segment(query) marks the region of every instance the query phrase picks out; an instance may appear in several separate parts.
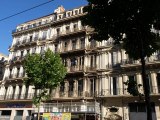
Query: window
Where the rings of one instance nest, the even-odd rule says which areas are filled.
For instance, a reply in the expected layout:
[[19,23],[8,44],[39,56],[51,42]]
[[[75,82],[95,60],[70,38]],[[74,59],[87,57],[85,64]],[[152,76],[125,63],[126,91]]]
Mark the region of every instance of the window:
[[30,51],[30,50],[28,48],[27,53],[28,55]]
[[78,25],[76,24],[74,24],[73,27],[75,31],[78,30]]
[[27,37],[24,37],[23,39],[23,43],[26,43],[27,41]]
[[18,66],[17,71],[17,76],[15,77],[19,77],[20,68]]
[[68,11],[67,16],[70,17],[71,15],[70,11],[69,13]]
[[58,28],[56,29],[57,33],[57,36],[61,35],[60,34],[60,28]]
[[85,38],[81,38],[80,40],[80,44],[81,46],[80,47],[81,49],[85,48]]
[[64,82],[61,82],[60,85],[60,92],[64,92]]
[[73,94],[74,82],[75,81],[71,80],[69,82],[69,95],[68,95],[70,98]]
[[79,65],[82,65],[83,67],[84,63],[84,57],[82,57],[84,56],[80,57],[79,61]]
[[64,44],[64,49],[66,52],[67,48],[68,45],[66,41]]
[[79,80],[78,81],[78,96],[81,96],[83,91],[83,79]]
[[66,26],[66,33],[70,32],[70,26]]
[[41,46],[41,48],[40,53],[43,54],[44,52],[44,46]]
[[1,65],[0,68],[0,74],[4,73],[3,72]]
[[76,40],[73,40],[72,43],[72,50],[76,49]]
[[34,47],[32,50],[33,55],[36,51],[36,48]]
[[10,69],[10,74],[9,78],[12,78],[12,69]]
[[96,84],[96,80],[97,79],[94,78],[90,79],[90,86],[91,96],[94,95],[94,94],[96,90],[96,86],[95,88]]
[[112,55],[112,66],[115,67],[117,66],[118,61],[118,57],[117,52],[113,52]]
[[36,42],[38,39],[39,34],[37,33],[36,32],[34,39]]
[[160,94],[160,73],[157,73],[157,78],[156,76],[157,80],[158,91]]
[[32,42],[33,36],[31,35],[29,39],[30,41],[31,42]]
[[63,59],[63,63],[66,68],[67,66],[67,59]]
[[75,15],[79,14],[78,13],[78,10],[75,10]]
[[92,55],[90,60],[91,60],[90,64],[91,63],[90,67],[92,68],[96,67],[96,55]]
[[47,37],[47,31],[43,31],[42,40],[45,40]]
[[55,48],[55,52],[58,52],[58,45],[56,43]]
[[134,80],[135,82],[135,76],[133,75],[129,75],[128,78],[130,80]]
[[113,77],[113,95],[117,95],[117,77]]
[[11,110],[2,110],[1,116],[10,116],[11,114]]
[[[147,112],[146,108],[145,103],[129,103],[129,111],[132,112]],[[151,108],[152,112],[155,112],[155,104],[153,103],[151,103]]]
[[16,112],[16,116],[23,116],[23,110],[17,110]]
[[77,59],[75,57],[71,59],[71,66],[76,66],[77,64]]

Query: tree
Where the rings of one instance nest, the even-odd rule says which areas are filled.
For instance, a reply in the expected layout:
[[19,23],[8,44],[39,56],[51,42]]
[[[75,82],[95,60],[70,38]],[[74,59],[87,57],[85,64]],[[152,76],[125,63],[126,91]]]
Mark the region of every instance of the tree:
[[39,120],[39,107],[41,102],[47,100],[50,96],[50,94],[48,94],[48,90],[51,90],[56,88],[63,80],[66,74],[66,69],[62,63],[62,62],[61,58],[59,54],[55,54],[50,50],[48,49],[45,53],[41,55],[42,54],[31,54],[33,55],[28,54],[25,59],[24,62],[24,68],[27,74],[27,80],[26,78],[25,83],[27,86],[32,85],[36,86],[33,88],[36,90],[40,90],[40,93],[33,98],[33,102],[38,108],[38,120]]
[[[149,91],[149,81],[146,76],[145,63],[145,58],[151,56],[155,51],[159,49],[159,45],[157,44],[159,41],[159,35],[156,31],[160,29],[160,10],[159,3],[160,5],[160,0],[153,0],[155,1],[149,0],[87,0],[89,5],[84,8],[85,13],[86,12],[88,13],[83,18],[82,24],[88,25],[94,29],[91,33],[91,38],[89,39],[99,40],[97,41],[107,40],[111,36],[114,40],[115,44],[123,43],[122,44],[122,46],[125,50],[129,57],[135,59],[135,60],[140,59],[142,64],[141,66],[142,68],[142,77],[144,85],[145,101],[146,101],[147,111],[147,118],[148,120],[152,120],[151,113],[151,109]],[[152,29],[156,30],[153,33],[152,30]]]

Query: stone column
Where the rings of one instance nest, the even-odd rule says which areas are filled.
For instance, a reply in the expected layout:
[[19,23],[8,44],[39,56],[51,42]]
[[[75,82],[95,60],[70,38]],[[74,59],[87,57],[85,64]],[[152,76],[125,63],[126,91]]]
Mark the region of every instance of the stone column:
[[130,106],[125,106],[123,107],[124,115],[123,113],[124,117],[124,120],[129,120],[129,109],[128,111],[129,107]]
[[112,60],[111,55],[111,54],[112,53],[108,52],[108,62],[109,68],[112,64],[111,58]]
[[26,91],[26,86],[24,84],[22,87],[20,99],[24,99],[27,93],[25,93],[29,91]]
[[[139,84],[143,85],[142,77],[143,76],[139,73],[136,74],[137,86]],[[141,93],[144,93],[143,87],[142,85],[139,89],[140,94]]]
[[151,74],[151,79],[152,85],[151,83],[152,87],[150,85],[150,88],[152,88],[152,92],[155,94],[159,93],[158,92],[158,88],[157,84],[156,73],[154,72],[149,73]]
[[87,82],[86,84],[87,80],[86,79],[88,78],[84,77],[83,82],[83,95],[84,97],[87,90],[87,84],[86,86]]
[[19,98],[19,94],[20,90],[19,92],[19,87],[20,86],[16,85],[14,96],[14,99],[18,99]]
[[16,110],[14,109],[12,109],[11,112],[10,120],[14,120],[14,118],[16,114]]
[[7,97],[8,99],[12,99],[13,93],[13,87],[14,86],[10,85],[7,90]]
[[101,93],[100,84],[102,82],[100,82],[102,78],[100,75],[99,79],[98,77],[95,82],[96,82],[95,85],[96,89],[95,89],[98,95]]
[[0,96],[1,94],[0,100],[4,100],[6,92],[5,86],[3,85],[2,84],[0,91]]
[[78,82],[79,81],[75,80],[74,81],[73,94],[74,97],[77,97],[78,93]]
[[122,76],[120,76],[118,77],[118,81],[119,87],[118,88],[119,90],[117,91],[119,91],[118,94],[123,95],[123,81]]
[[[34,91],[33,88],[35,87],[30,85],[28,89],[28,94],[27,98],[30,99],[32,99],[34,95]],[[27,92],[27,91],[26,90],[26,92]]]
[[160,120],[160,111],[159,113],[160,110],[159,105],[155,105],[155,110],[156,116],[156,120]]
[[122,61],[121,56],[121,52],[119,51],[117,51],[118,60],[117,63],[121,63],[121,59]]
[[[127,92],[127,85],[123,84],[124,87],[123,88],[124,94],[126,95],[130,94]],[[123,79],[123,83],[127,81],[128,79],[127,75],[123,75],[122,77]]]
[[64,92],[64,97],[68,97],[68,90],[69,86],[68,81],[63,82],[65,83],[64,87],[65,85]]

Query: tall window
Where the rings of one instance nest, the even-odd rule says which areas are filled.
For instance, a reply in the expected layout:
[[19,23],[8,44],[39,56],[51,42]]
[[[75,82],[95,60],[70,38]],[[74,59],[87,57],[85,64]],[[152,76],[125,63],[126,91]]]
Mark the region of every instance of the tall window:
[[72,43],[72,50],[75,50],[76,48],[76,40],[73,40]]
[[81,38],[80,40],[80,44],[81,46],[80,47],[81,49],[85,48],[85,38]]
[[70,31],[70,26],[66,26],[66,33],[69,33]]
[[31,42],[32,42],[33,36],[31,35],[29,39],[30,41]]
[[83,91],[83,79],[79,80],[78,81],[78,94],[80,94],[80,96]]
[[17,71],[17,76],[15,77],[19,77],[20,68],[18,66]]
[[112,55],[112,63],[113,67],[117,67],[116,66],[118,62],[118,57],[117,52],[113,52]]
[[95,93],[96,89],[96,80],[97,79],[93,78],[91,79],[90,80],[90,89],[91,93],[90,93],[92,97]]
[[34,39],[34,41],[37,41],[38,39],[39,34],[37,33],[36,32]]
[[74,66],[78,65],[77,64],[77,60],[74,56],[72,59],[71,57],[71,67]]
[[43,31],[42,40],[46,40],[47,36],[47,31]]
[[23,57],[23,51],[21,51],[21,57]]
[[117,95],[117,77],[113,77],[113,95]]
[[157,78],[156,76],[157,80],[158,91],[160,94],[160,73],[157,73]]
[[73,25],[74,31],[78,30],[78,24],[75,24]]
[[57,35],[58,37],[60,34],[60,28],[58,28],[56,29]]
[[44,46],[41,46],[41,48],[40,53],[43,54],[44,52]]
[[93,68],[96,67],[96,55],[92,55],[90,61],[91,59],[90,63],[91,61],[91,66],[89,67]]
[[68,45],[68,43],[66,41],[64,44],[64,50],[67,51]]
[[55,44],[55,51],[54,49],[55,53],[58,52],[58,46],[59,45]]
[[[146,112],[147,110],[146,111],[146,107],[145,103],[129,103],[129,111],[132,112]],[[155,104],[153,103],[151,103],[151,108],[152,112],[155,112]]]

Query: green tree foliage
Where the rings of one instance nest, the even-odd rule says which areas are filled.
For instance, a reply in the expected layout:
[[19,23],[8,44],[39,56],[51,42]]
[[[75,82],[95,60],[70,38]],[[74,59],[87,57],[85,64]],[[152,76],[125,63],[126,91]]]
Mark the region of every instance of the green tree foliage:
[[103,40],[107,40],[110,36],[111,37],[115,40],[115,43],[120,43],[118,42],[123,41],[123,47],[126,51],[130,58],[137,59],[141,57],[142,44],[143,44],[144,54],[144,56],[149,56],[159,48],[157,44],[158,41],[159,43],[159,35],[156,33],[151,32],[151,28],[154,27],[154,28],[159,30],[160,26],[160,10],[159,3],[160,5],[160,0],[153,0],[155,1],[149,0],[87,0],[89,5],[84,8],[84,11],[88,13],[87,15],[83,17],[83,19],[82,23],[83,23],[90,26],[95,29],[94,30],[91,39],[99,40],[99,41]]
[[[106,0],[87,0],[88,2],[88,6],[84,7],[84,12],[87,12],[86,16],[83,17],[82,22],[83,24],[88,25],[92,28],[93,28],[93,31],[89,31],[91,36],[90,40],[94,39],[99,41],[106,40],[110,37],[114,40],[115,44],[121,43],[123,48],[129,56],[130,58],[135,59],[135,60],[140,59],[142,64],[142,75],[144,88],[145,98],[147,109],[147,120],[152,120],[151,107],[150,102],[149,91],[149,82],[146,76],[145,65],[145,57],[149,57],[150,56],[159,49],[159,45],[158,44],[160,40],[159,34],[160,33],[155,31],[160,29],[160,0]],[[131,93],[129,94],[136,94],[136,84],[131,84],[134,83],[129,80],[128,81],[128,87],[131,86],[132,88],[128,88]],[[154,28],[154,32],[150,29],[152,29]],[[135,93],[133,93],[133,89],[135,90]]]
[[33,101],[35,105],[39,105],[42,100],[46,100],[48,98],[48,94],[47,93],[48,89],[55,89],[60,83],[64,78],[66,74],[66,69],[63,64],[61,58],[59,54],[55,54],[50,50],[48,49],[43,55],[39,54],[34,54],[30,55],[30,54],[26,56],[24,63],[24,68],[27,74],[27,80],[26,78],[25,83],[28,87],[28,85],[33,85],[36,87],[33,89],[40,89],[40,94],[34,97]]

